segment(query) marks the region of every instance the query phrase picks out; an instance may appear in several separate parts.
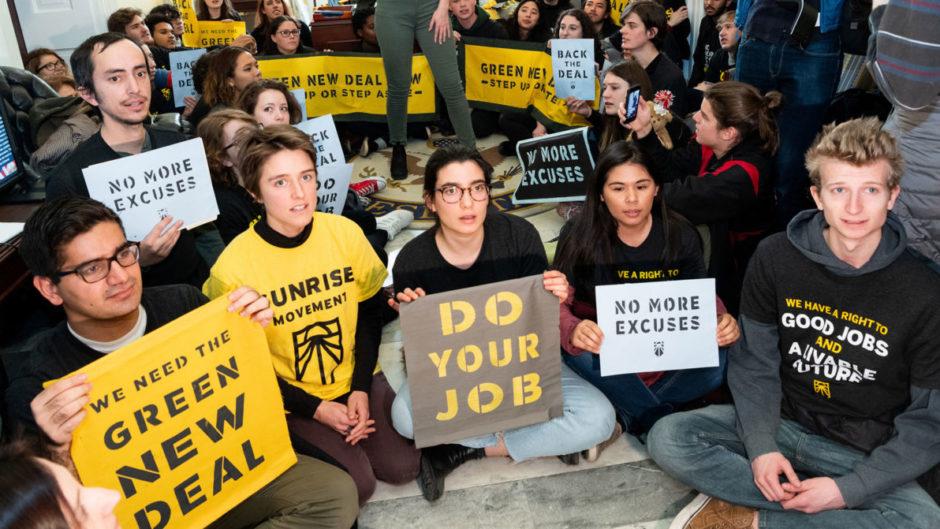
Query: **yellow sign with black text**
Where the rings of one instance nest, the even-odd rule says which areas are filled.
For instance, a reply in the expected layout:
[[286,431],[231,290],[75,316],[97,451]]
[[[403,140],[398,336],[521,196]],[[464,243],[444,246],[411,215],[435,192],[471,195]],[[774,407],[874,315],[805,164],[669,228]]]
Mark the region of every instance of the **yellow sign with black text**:
[[197,27],[198,21],[193,4],[193,0],[173,0],[173,3],[181,13],[181,19],[184,25],[184,32],[182,36],[182,45],[186,47],[199,47],[199,36]]
[[115,513],[124,529],[163,529],[205,527],[263,487],[296,462],[288,435],[282,403],[264,332],[256,323],[227,311],[227,296],[222,297],[158,329],[74,373],[86,373],[92,386],[86,417],[74,433],[70,453],[84,485],[115,489],[123,494]]
[[221,22],[223,21],[199,21],[195,26],[198,31],[198,47],[206,48],[214,46],[226,46],[231,45],[234,40],[239,37],[246,34],[245,22],[241,21]]

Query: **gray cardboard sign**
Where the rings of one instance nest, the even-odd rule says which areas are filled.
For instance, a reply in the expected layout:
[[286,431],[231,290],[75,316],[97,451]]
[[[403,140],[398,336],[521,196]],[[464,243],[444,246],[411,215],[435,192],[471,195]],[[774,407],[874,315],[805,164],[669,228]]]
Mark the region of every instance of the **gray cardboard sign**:
[[412,398],[415,442],[417,447],[427,447],[546,421],[563,413],[561,381],[558,299],[543,288],[541,275],[426,296],[402,306],[400,312],[408,380]]

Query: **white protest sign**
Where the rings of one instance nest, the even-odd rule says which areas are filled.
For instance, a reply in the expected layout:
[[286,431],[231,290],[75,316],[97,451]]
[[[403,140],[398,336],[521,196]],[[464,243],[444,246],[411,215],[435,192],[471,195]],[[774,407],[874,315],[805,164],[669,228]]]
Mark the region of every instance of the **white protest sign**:
[[715,279],[706,279],[664,281],[598,286],[595,291],[598,322],[604,337],[599,353],[602,376],[619,374],[664,371],[718,366],[719,362],[716,332]]
[[191,228],[214,220],[219,214],[202,141],[200,137],[190,140],[140,154],[90,166],[84,169],[83,173],[90,197],[100,201],[116,212],[121,219],[128,239],[141,242],[162,218],[170,215],[176,220],[182,220],[184,228]]
[[555,89],[555,95],[562,100],[570,96],[580,100],[593,101],[595,96],[595,80],[594,39],[552,39],[551,44],[551,52]]
[[317,156],[316,164],[318,168],[332,164],[344,163],[345,159],[332,115],[326,115],[298,123],[295,127],[307,134],[311,139],[316,150]]
[[188,96],[197,97],[192,78],[192,67],[199,58],[208,50],[201,48],[196,49],[170,52],[169,56],[171,71],[172,85],[174,97],[174,106],[179,107],[184,106],[184,97]]
[[303,88],[298,89],[290,90],[290,92],[298,103],[301,110],[301,122],[307,121],[308,117],[307,115],[306,98],[306,92]]
[[317,168],[317,178],[318,182],[317,193],[317,211],[328,213],[341,214],[344,206],[353,170],[353,164],[327,164]]

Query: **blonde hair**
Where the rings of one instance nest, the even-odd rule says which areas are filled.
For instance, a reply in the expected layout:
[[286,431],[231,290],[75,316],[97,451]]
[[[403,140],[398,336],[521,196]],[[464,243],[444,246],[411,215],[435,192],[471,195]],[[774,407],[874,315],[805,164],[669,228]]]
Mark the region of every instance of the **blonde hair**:
[[829,124],[824,127],[806,154],[805,165],[808,171],[811,184],[817,188],[821,186],[820,167],[825,160],[833,160],[845,162],[857,167],[872,164],[880,160],[886,161],[890,168],[887,184],[890,189],[898,188],[903,168],[903,159],[894,137],[881,128],[882,124],[878,118],[871,117],[850,120],[840,124]]

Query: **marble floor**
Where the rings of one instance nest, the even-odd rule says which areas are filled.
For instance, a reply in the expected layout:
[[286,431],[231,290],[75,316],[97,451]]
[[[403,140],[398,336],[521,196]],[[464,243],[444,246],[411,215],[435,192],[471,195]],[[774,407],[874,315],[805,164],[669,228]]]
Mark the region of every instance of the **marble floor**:
[[[665,475],[650,459],[643,445],[632,436],[624,435],[604,451],[599,460],[591,464],[583,461],[577,466],[567,466],[554,457],[518,463],[500,457],[470,462],[462,466],[447,478],[445,495],[432,505],[423,499],[415,483],[399,486],[380,483],[372,499],[362,510],[358,527],[365,529],[433,528],[464,529],[594,528],[667,529],[673,516],[695,497],[689,488]],[[403,363],[400,328],[397,321],[385,327],[380,353],[380,364],[393,387],[399,387],[403,380]],[[553,210],[528,218],[539,230],[543,243],[554,240],[563,222]],[[391,259],[407,241],[419,234],[421,230],[404,230],[387,247]]]

